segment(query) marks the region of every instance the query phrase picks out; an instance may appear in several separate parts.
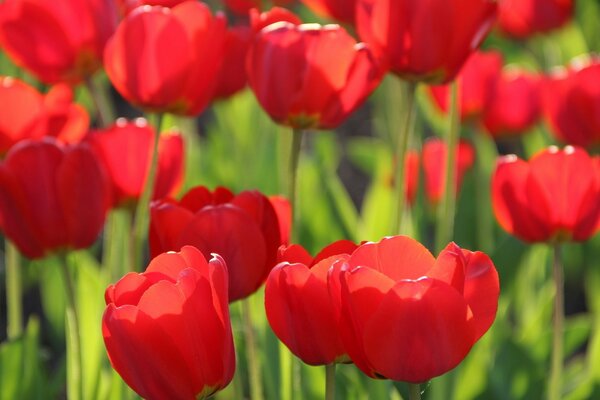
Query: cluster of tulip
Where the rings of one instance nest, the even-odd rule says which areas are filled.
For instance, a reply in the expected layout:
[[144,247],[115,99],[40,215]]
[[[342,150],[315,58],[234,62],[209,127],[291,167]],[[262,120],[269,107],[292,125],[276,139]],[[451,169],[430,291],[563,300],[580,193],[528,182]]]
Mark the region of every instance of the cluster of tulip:
[[[563,395],[564,282],[560,251],[562,243],[589,240],[600,228],[600,160],[586,151],[600,142],[600,62],[592,57],[546,73],[505,64],[506,55],[499,49],[478,50],[493,28],[500,41],[518,41],[557,30],[573,19],[574,5],[572,0],[301,0],[275,0],[273,9],[261,10],[261,0],[226,0],[217,5],[195,0],[7,0],[0,3],[0,48],[24,79],[0,74],[0,227],[5,239],[8,342],[23,337],[19,254],[30,260],[56,259],[62,268],[66,296],[67,388],[69,399],[100,398],[97,382],[89,393],[85,374],[84,328],[77,290],[77,266],[67,260],[68,253],[92,247],[102,236],[102,254],[94,253],[114,282],[106,290],[101,332],[111,366],[137,395],[149,399],[204,399],[227,387],[237,373],[242,339],[250,398],[260,400],[264,396],[257,342],[248,299],[258,291],[271,330],[289,351],[307,365],[326,365],[326,398],[334,400],[336,364],[353,364],[369,378],[407,382],[410,400],[420,399],[421,385],[456,368],[494,323],[499,308],[500,284],[497,269],[488,254],[461,248],[453,242],[457,198],[466,173],[476,164],[481,184],[476,206],[483,209],[476,233],[485,239],[494,235],[483,224],[493,213],[502,230],[526,243],[546,243],[554,249],[554,299],[552,361],[544,393],[553,400]],[[386,145],[386,188],[392,208],[383,211],[391,224],[372,242],[357,234],[328,241],[314,257],[302,239],[309,234],[299,205],[311,200],[296,188],[305,131],[338,129],[382,84],[388,74],[401,81],[404,110]],[[292,130],[286,197],[249,190],[186,184],[185,156],[196,137],[165,127],[165,114],[195,118],[213,104],[232,99],[247,86],[271,120]],[[535,148],[529,162],[509,153],[486,169],[478,152],[489,142],[515,150],[524,134],[535,129],[543,116],[555,140],[568,145]],[[435,237],[437,258],[421,243],[407,234],[406,222],[420,205],[418,185],[421,165],[428,208],[437,215],[435,236],[428,231],[423,244]],[[127,104],[147,113],[149,120],[116,118],[106,95],[109,83]],[[418,111],[448,123],[444,139],[414,134],[422,121]],[[289,352],[279,349],[280,381],[296,378]],[[241,301],[245,336],[237,338],[229,308]],[[303,14],[336,21],[347,26],[304,23],[292,8],[311,10]],[[122,234],[117,234],[115,215],[126,215]],[[89,96],[91,115],[79,102],[83,94]],[[461,124],[473,133],[471,140],[460,138]],[[244,388],[237,382],[236,394],[242,399]],[[213,6],[225,8],[231,22]],[[285,386],[278,394],[289,399]],[[124,256],[114,258],[120,245]]]

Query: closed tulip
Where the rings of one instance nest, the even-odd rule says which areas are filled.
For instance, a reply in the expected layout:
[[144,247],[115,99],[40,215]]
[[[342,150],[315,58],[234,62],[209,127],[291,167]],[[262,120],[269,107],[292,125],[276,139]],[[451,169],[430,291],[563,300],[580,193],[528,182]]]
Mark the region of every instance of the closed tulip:
[[4,51],[20,66],[26,69],[42,81],[46,83],[66,82],[77,83],[92,75],[102,64],[102,57],[105,44],[116,28],[118,15],[115,2],[102,0],[66,0],[55,2],[43,0],[8,0],[0,4],[0,43]]
[[359,44],[342,28],[336,25],[321,26],[316,24],[293,25],[287,22],[280,22],[268,26],[260,31],[255,39],[248,55],[247,63],[249,84],[261,105],[275,122],[301,129],[332,129],[342,123],[367,97],[378,84],[383,72],[370,50],[366,46]]
[[334,19],[340,22],[353,25],[355,21],[356,7],[356,0],[302,0],[303,3],[317,14]]
[[159,255],[151,261],[145,272],[127,274],[115,284],[108,287],[105,296],[107,306],[102,319],[102,333],[111,364],[127,384],[144,399],[153,400],[171,399],[176,400],[204,399],[226,386],[232,379],[235,368],[235,357],[227,298],[228,285],[227,268],[220,256],[214,254],[208,263],[201,251],[187,245],[177,253],[172,252]]
[[590,157],[583,148],[568,146],[561,150],[554,146],[541,151],[527,162],[511,155],[500,158],[492,179],[492,197],[495,216],[501,227],[509,233],[527,242],[586,241],[600,228],[600,165],[598,157]]
[[54,139],[48,138],[42,141],[24,140],[12,148],[0,166],[0,214],[5,235],[13,242],[24,255],[31,259],[41,258],[49,254],[67,250],[87,248],[94,242],[102,229],[109,204],[109,195],[107,179],[99,161],[87,144],[70,146],[58,144]]
[[403,0],[356,0],[356,19],[357,30],[362,41],[370,44],[379,53],[388,59],[391,71],[401,77],[413,81],[422,81],[433,84],[447,83],[455,77],[471,53],[478,48],[493,24],[497,10],[496,2],[492,0],[429,0],[425,1]]
[[191,0],[183,2],[172,8],[145,6],[137,8],[122,21],[106,47],[104,59],[106,72],[115,87],[127,101],[145,110],[157,112],[167,112],[184,115],[197,115],[207,106],[213,97],[224,54],[225,20],[222,15],[213,16],[208,6],[203,3]]
[[572,18],[574,10],[574,0],[499,0],[498,24],[502,32],[509,36],[520,39],[523,39],[538,33],[545,33],[558,28],[562,26]]
[[227,263],[230,279],[229,296],[230,302],[247,297],[259,288],[277,262],[277,251],[284,236],[289,237],[281,232],[277,214],[268,198],[257,191],[246,191],[234,196],[227,188],[217,188],[213,193],[203,187],[196,187],[184,195],[180,202],[169,200],[156,201],[151,205],[150,246],[151,253],[155,255],[187,245],[197,246],[204,254],[219,253]]

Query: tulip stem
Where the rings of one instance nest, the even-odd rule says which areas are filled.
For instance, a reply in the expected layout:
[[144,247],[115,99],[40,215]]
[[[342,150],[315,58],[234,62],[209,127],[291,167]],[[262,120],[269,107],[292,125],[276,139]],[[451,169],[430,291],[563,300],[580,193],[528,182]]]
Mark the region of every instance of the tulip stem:
[[417,83],[413,82],[408,82],[406,94],[406,111],[403,130],[401,131],[396,140],[395,161],[396,161],[395,182],[396,215],[396,224],[393,232],[399,234],[403,233],[404,212],[406,197],[406,181],[405,177],[406,173],[406,158],[408,150],[408,146],[412,135],[412,129],[413,125],[412,121],[414,114],[416,102],[415,99]]
[[557,242],[553,247],[553,276],[555,287],[554,316],[553,325],[553,344],[551,362],[551,370],[548,391],[548,399],[553,400],[557,400],[561,398],[562,387],[561,386],[563,363],[563,341],[564,319],[564,282],[563,269],[561,263],[561,250],[560,246]]
[[242,310],[244,325],[244,330],[245,346],[247,361],[247,365],[249,377],[250,394],[252,399],[261,400],[263,399],[262,381],[259,362],[257,352],[257,348],[256,339],[254,333],[254,327],[251,315],[251,309],[248,298],[242,301]]
[[14,244],[5,238],[5,258],[6,274],[7,318],[7,336],[9,340],[18,338],[22,334],[23,328],[22,301],[22,283],[21,274],[20,255]]
[[289,163],[288,196],[292,212],[292,222],[291,242],[297,241],[299,234],[297,221],[298,221],[297,198],[297,183],[298,169],[302,143],[302,139],[305,131],[301,129],[293,129],[293,137]]
[[409,389],[409,400],[420,400],[421,398],[421,394],[420,385],[418,384],[412,384],[408,383]]
[[158,166],[158,154],[162,121],[163,114],[159,113],[154,115],[154,139],[151,159],[147,174],[143,192],[138,202],[133,223],[133,251],[134,249],[133,260],[134,264],[131,268],[135,270],[142,267],[143,261],[142,257],[144,246],[148,233],[149,209],[150,203],[154,189]]
[[325,366],[326,374],[326,391],[325,400],[335,400],[335,378],[336,364],[332,363]]
[[100,127],[106,127],[115,119],[114,115],[114,111],[108,98],[104,87],[100,87],[94,79],[93,77],[88,77],[85,82],[87,88],[96,110],[97,122]]
[[460,135],[460,111],[458,99],[458,84],[456,79],[451,85],[451,94],[448,135],[446,141],[447,146],[445,168],[444,194],[439,209],[436,237],[436,247],[437,251],[441,251],[447,243],[453,239],[455,211],[456,205],[456,187],[457,165],[456,161],[458,140]]

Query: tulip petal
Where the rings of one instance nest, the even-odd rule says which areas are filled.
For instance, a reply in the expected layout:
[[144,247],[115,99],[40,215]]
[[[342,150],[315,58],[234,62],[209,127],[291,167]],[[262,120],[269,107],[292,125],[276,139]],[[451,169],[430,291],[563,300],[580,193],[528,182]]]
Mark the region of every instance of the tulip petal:
[[433,267],[427,274],[428,278],[436,279],[445,283],[453,287],[461,294],[463,293],[465,283],[466,267],[466,260],[460,247],[459,247],[454,243],[450,243],[438,256]]
[[182,231],[193,218],[193,213],[181,206],[165,201],[156,201],[151,204],[150,211],[151,215],[149,239],[150,251],[152,258],[167,251],[175,251],[179,250],[177,240],[178,237]]

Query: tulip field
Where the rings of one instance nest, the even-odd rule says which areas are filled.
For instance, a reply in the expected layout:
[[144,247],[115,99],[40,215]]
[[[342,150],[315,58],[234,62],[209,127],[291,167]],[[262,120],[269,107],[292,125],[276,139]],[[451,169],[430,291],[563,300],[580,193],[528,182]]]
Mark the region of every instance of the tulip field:
[[402,400],[600,399],[600,58],[600,0],[139,0],[0,0],[0,400],[29,399],[112,400],[186,400],[212,398],[223,400]]

